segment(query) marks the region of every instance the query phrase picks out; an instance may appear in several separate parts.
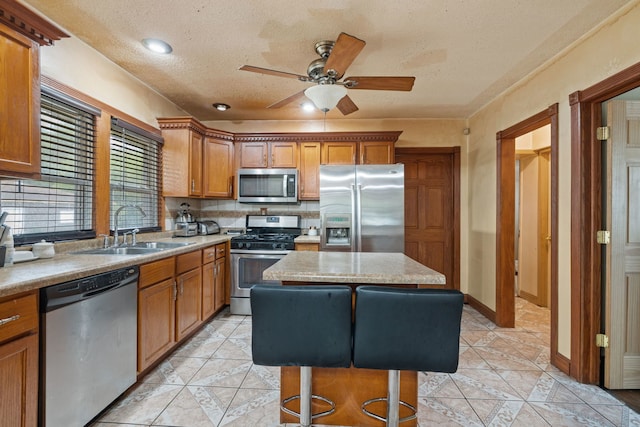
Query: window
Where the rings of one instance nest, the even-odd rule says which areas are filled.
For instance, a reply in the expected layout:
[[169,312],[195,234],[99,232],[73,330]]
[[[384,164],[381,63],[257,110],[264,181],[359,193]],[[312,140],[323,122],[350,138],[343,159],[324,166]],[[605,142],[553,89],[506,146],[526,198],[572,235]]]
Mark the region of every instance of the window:
[[0,208],[9,213],[6,222],[12,229],[16,244],[27,244],[36,242],[42,239],[53,240],[61,240],[96,237],[92,224],[95,128],[95,117],[101,115],[100,111],[51,88],[43,85],[41,96],[41,179],[0,179]]
[[[114,117],[111,126],[110,170],[110,184],[111,230],[115,230],[114,215],[122,206],[129,206],[121,210],[118,216],[118,229],[130,229],[137,228],[148,231],[159,230],[159,203],[161,160],[161,148],[162,138],[156,135],[134,126]],[[137,209],[131,206],[137,206],[144,210],[145,216]]]

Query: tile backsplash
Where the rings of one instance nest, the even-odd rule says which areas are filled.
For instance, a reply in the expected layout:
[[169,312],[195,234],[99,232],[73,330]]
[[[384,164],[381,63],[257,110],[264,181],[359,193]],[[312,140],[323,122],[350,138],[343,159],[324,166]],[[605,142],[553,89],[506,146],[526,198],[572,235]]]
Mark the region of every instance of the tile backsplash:
[[267,208],[267,214],[280,215],[301,215],[301,229],[308,230],[310,226],[320,227],[319,206],[319,201],[305,201],[292,205],[251,204],[239,203],[234,200],[206,200],[179,198],[165,198],[165,230],[171,230],[175,229],[175,218],[182,203],[188,203],[192,214],[198,220],[215,220],[221,228],[245,228],[245,218],[247,214],[261,215],[261,208]]

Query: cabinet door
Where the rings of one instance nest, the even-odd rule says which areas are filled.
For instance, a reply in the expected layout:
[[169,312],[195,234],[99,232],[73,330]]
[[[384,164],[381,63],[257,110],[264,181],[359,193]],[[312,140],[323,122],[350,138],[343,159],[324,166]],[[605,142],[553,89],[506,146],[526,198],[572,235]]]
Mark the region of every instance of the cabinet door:
[[270,167],[275,168],[297,168],[297,142],[272,142],[270,145]]
[[214,295],[215,301],[214,305],[216,311],[225,305],[225,298],[226,276],[226,257],[218,258],[215,263],[215,291]]
[[39,45],[21,34],[0,24],[0,56],[2,64],[0,68],[0,151],[0,171],[2,175],[38,178],[40,174],[40,86]]
[[0,346],[0,396],[0,425],[15,426],[33,427],[37,426],[38,410],[38,335],[34,334],[12,341]]
[[202,270],[202,319],[205,320],[209,318],[216,310],[215,303],[215,262],[210,262],[203,265]]
[[175,343],[175,303],[177,290],[175,282],[172,278],[140,290],[138,294],[138,372],[142,371],[165,354]]
[[268,166],[268,144],[265,142],[253,142],[249,143],[240,143],[240,167],[245,168],[264,168]]
[[231,141],[225,141],[207,137],[204,144],[204,197],[221,197],[228,198],[232,197],[233,191],[232,185],[233,171],[233,145]]
[[323,142],[322,147],[321,164],[328,164],[337,165],[344,164],[356,164],[356,144],[349,142]]
[[176,340],[179,341],[192,331],[196,329],[201,323],[201,302],[202,286],[201,267],[189,271],[178,276],[177,281],[178,294],[176,302]]
[[190,140],[189,169],[189,180],[190,185],[189,192],[189,196],[203,196],[203,170],[202,172],[203,164],[203,136],[195,132],[191,132]]
[[299,171],[299,198],[302,200],[319,200],[319,171],[321,152],[319,141],[309,143],[301,143],[299,148],[300,152]]
[[368,142],[360,142],[359,147],[360,158],[359,161],[360,164],[394,164],[394,142],[374,141],[370,141]]

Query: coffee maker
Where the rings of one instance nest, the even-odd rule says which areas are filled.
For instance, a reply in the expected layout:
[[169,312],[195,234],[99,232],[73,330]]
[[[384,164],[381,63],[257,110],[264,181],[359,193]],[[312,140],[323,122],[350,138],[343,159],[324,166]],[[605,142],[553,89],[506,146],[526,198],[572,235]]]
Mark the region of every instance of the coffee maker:
[[194,218],[190,211],[190,205],[187,203],[182,203],[176,217],[176,222],[175,235],[179,237],[188,237],[197,235],[198,229],[197,223]]

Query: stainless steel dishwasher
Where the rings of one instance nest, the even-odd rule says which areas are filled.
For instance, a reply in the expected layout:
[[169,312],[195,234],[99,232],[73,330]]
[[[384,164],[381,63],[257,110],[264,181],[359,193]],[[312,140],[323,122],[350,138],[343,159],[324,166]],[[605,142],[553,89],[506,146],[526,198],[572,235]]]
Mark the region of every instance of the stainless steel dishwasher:
[[137,318],[137,284],[139,270],[137,266],[109,272],[41,289],[40,299],[41,309],[41,351],[40,424],[49,427],[83,426],[95,417],[136,381]]

